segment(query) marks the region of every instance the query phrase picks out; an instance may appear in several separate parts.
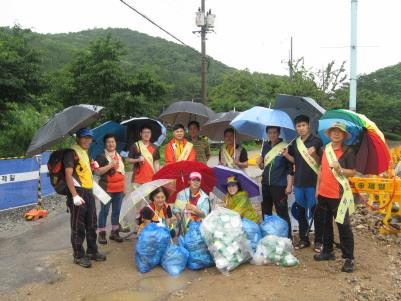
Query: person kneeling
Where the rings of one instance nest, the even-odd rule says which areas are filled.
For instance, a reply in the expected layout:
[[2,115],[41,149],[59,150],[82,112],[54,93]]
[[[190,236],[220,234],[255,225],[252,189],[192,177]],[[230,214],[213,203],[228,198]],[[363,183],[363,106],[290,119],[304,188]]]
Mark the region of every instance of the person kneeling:
[[334,237],[332,219],[335,218],[339,232],[342,256],[345,260],[341,271],[350,273],[354,271],[354,240],[350,222],[349,211],[353,212],[354,201],[352,192],[347,178],[354,176],[356,172],[355,167],[355,158],[354,151],[349,147],[342,143],[349,136],[344,123],[336,122],[324,133],[330,138],[330,143],[327,144],[323,153],[322,162],[317,183],[316,191],[318,202],[317,208],[324,217],[323,242],[323,249],[321,253],[314,256],[315,261],[331,260],[335,260],[335,256],[333,248]]
[[246,191],[242,191],[240,185],[234,176],[232,176],[227,179],[227,193],[224,198],[225,208],[238,212],[242,218],[246,218],[259,224],[259,218],[255,209],[254,209]]
[[137,234],[139,234],[145,226],[151,223],[163,223],[170,231],[172,237],[175,237],[175,232],[172,228],[173,225],[171,220],[172,216],[172,211],[170,206],[166,203],[167,195],[166,191],[162,188],[157,188],[151,193],[149,197],[151,202],[149,206],[147,206],[142,210],[140,218],[140,225]]

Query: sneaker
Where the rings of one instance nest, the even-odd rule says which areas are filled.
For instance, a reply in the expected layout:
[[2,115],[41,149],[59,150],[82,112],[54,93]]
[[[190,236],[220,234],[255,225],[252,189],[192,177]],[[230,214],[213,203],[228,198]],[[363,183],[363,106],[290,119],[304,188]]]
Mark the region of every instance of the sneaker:
[[107,257],[105,254],[98,252],[95,254],[87,254],[87,258],[91,260],[100,261],[105,261]]
[[354,271],[354,260],[348,258],[346,259],[345,260],[343,266],[341,270],[342,272],[351,273]]
[[117,242],[123,242],[123,238],[121,236],[120,238],[119,231],[117,230],[115,231],[111,231],[111,233],[109,237],[110,240],[113,240]]
[[100,231],[98,234],[98,240],[99,244],[107,244],[106,233],[106,231]]
[[76,258],[74,256],[74,263],[77,264],[82,267],[86,268],[90,268],[91,266],[91,262],[85,255],[84,257]]
[[314,256],[314,260],[317,261],[324,261],[335,260],[336,258],[334,252],[326,253],[327,252],[322,252],[318,254],[315,254]]

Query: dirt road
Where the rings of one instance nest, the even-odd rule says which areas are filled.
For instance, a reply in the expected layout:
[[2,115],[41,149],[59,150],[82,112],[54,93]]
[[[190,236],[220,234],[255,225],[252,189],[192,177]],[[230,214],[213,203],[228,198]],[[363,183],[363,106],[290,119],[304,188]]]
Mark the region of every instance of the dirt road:
[[[47,219],[27,225],[21,230],[0,234],[0,300],[85,300],[89,301],[114,300],[139,300],[143,301],[168,300],[328,300],[401,300],[401,239],[396,237],[389,239],[372,235],[370,226],[365,222],[354,231],[356,243],[356,271],[352,274],[340,273],[342,259],[330,262],[318,263],[314,261],[312,248],[295,252],[301,265],[291,268],[283,268],[276,266],[254,266],[250,264],[244,264],[227,276],[222,275],[217,269],[213,268],[197,271],[187,270],[177,278],[172,277],[159,267],[145,274],[140,274],[135,267],[134,258],[135,239],[121,243],[110,242],[100,249],[108,255],[107,262],[95,262],[91,269],[84,269],[72,263],[72,252],[69,242],[69,215],[61,208],[51,212]],[[362,215],[369,217],[364,210],[360,209],[354,219]],[[337,249],[337,258],[342,257]]]

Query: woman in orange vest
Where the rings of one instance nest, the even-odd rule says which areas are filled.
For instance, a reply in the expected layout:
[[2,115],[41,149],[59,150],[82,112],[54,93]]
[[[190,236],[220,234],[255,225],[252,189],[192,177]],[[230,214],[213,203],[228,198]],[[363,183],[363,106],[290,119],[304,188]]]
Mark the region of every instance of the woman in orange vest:
[[[164,223],[169,230],[172,226],[171,217],[172,219],[172,211],[170,206],[166,202],[168,196],[166,192],[163,188],[156,188],[149,196],[151,203],[147,206],[141,211],[140,221],[140,225],[138,229],[138,235],[145,226],[151,223]],[[172,237],[175,237],[175,232],[172,228],[171,233]]]

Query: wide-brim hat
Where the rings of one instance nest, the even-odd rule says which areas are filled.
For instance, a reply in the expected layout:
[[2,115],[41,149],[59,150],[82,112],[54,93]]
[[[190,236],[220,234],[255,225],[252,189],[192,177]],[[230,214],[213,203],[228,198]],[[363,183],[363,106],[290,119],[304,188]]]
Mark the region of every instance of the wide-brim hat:
[[339,129],[343,132],[346,133],[346,138],[344,139],[349,139],[351,138],[351,134],[346,130],[346,126],[345,123],[341,122],[334,122],[329,128],[324,131],[325,135],[328,137],[331,130],[335,128]]

